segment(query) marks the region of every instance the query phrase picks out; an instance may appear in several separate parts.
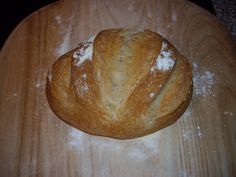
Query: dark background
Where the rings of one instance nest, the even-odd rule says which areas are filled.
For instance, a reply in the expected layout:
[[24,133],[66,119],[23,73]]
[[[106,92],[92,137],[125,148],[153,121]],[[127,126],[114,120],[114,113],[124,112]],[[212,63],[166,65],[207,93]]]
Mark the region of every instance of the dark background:
[[[17,25],[19,23],[26,17],[33,12],[46,5],[56,1],[57,0],[4,0],[1,2],[0,13],[0,47],[1,49],[5,41],[10,34],[11,32]],[[214,9],[211,0],[189,0],[192,2],[200,6],[215,15]]]

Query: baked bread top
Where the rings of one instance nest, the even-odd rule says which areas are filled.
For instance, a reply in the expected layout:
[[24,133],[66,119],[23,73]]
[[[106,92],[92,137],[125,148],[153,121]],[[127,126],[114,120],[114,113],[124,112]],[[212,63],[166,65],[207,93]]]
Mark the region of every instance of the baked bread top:
[[53,111],[62,119],[74,127],[93,135],[106,136],[121,139],[125,139],[138,137],[149,134],[167,126],[176,121],[186,109],[190,101],[192,93],[192,74],[191,67],[187,59],[168,41],[158,34],[149,30],[145,30],[141,32],[124,29],[109,29],[100,32],[95,36],[84,42],[80,43],[78,47],[62,56],[55,62],[48,72],[46,92],[49,104]]

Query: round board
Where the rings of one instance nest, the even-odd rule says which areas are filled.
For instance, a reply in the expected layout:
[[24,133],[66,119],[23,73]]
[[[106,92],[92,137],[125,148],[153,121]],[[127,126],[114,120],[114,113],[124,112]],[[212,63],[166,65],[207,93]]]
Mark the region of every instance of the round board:
[[[0,59],[0,153],[1,160],[0,167],[0,176],[8,177],[21,176],[50,176],[113,177],[119,177],[123,176],[132,177],[177,177],[235,176],[236,172],[236,55],[236,49],[226,28],[212,15],[188,1],[178,0],[171,0],[165,1],[159,0],[147,1],[137,0],[111,1],[107,0],[93,1],[71,0],[65,1],[61,0],[37,11],[22,21],[11,34],[1,50]],[[50,109],[45,94],[45,86],[47,71],[52,64],[59,56],[76,47],[78,43],[106,28],[129,28],[137,30],[148,29],[160,33],[176,46],[191,62],[193,69],[193,78],[194,84],[192,101],[184,114],[175,124],[148,136],[130,140],[119,140],[103,137],[92,136],[75,129],[59,119]]]

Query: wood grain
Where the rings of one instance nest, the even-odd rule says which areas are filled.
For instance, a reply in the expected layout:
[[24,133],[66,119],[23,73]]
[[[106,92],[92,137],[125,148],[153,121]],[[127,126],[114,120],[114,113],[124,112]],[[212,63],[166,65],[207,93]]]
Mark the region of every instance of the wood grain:
[[[78,0],[62,1],[62,0],[37,11],[22,21],[10,35],[0,53],[0,134],[0,176],[5,177],[51,176],[114,177],[126,176],[131,177],[143,176],[148,177],[177,177],[204,177],[208,176],[217,177],[232,177],[236,176],[236,59],[236,49],[226,28],[213,16],[195,5],[183,0],[169,0],[165,1],[157,0],[144,1],[138,0],[113,1],[105,0]],[[187,111],[175,124],[149,136],[132,140],[123,141],[106,138],[92,136],[73,129],[54,115],[48,105],[45,94],[45,85],[47,70],[60,55],[76,47],[78,43],[104,29],[117,27],[128,28],[140,30],[147,28],[163,35],[177,47],[191,62],[194,67],[194,73],[195,81],[193,98]]]

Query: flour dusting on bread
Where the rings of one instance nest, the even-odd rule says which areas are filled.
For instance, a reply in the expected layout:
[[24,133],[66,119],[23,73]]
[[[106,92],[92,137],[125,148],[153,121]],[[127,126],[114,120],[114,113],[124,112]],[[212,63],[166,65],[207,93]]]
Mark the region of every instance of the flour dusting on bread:
[[151,92],[149,96],[152,98],[155,96],[155,93]]
[[80,66],[85,60],[92,60],[93,48],[93,42],[96,36],[94,36],[92,37],[86,41],[81,43],[80,42],[79,49],[77,50],[73,53],[73,57],[75,60],[75,64],[76,66]]
[[86,82],[81,83],[77,88],[76,88],[79,94],[80,93],[82,95],[86,94],[89,90],[89,88]]
[[175,62],[173,58],[172,59],[172,54],[171,50],[168,49],[167,43],[163,41],[162,44],[162,46],[159,56],[157,57],[155,65],[151,68],[151,71],[159,70],[164,71],[170,70],[174,66]]

